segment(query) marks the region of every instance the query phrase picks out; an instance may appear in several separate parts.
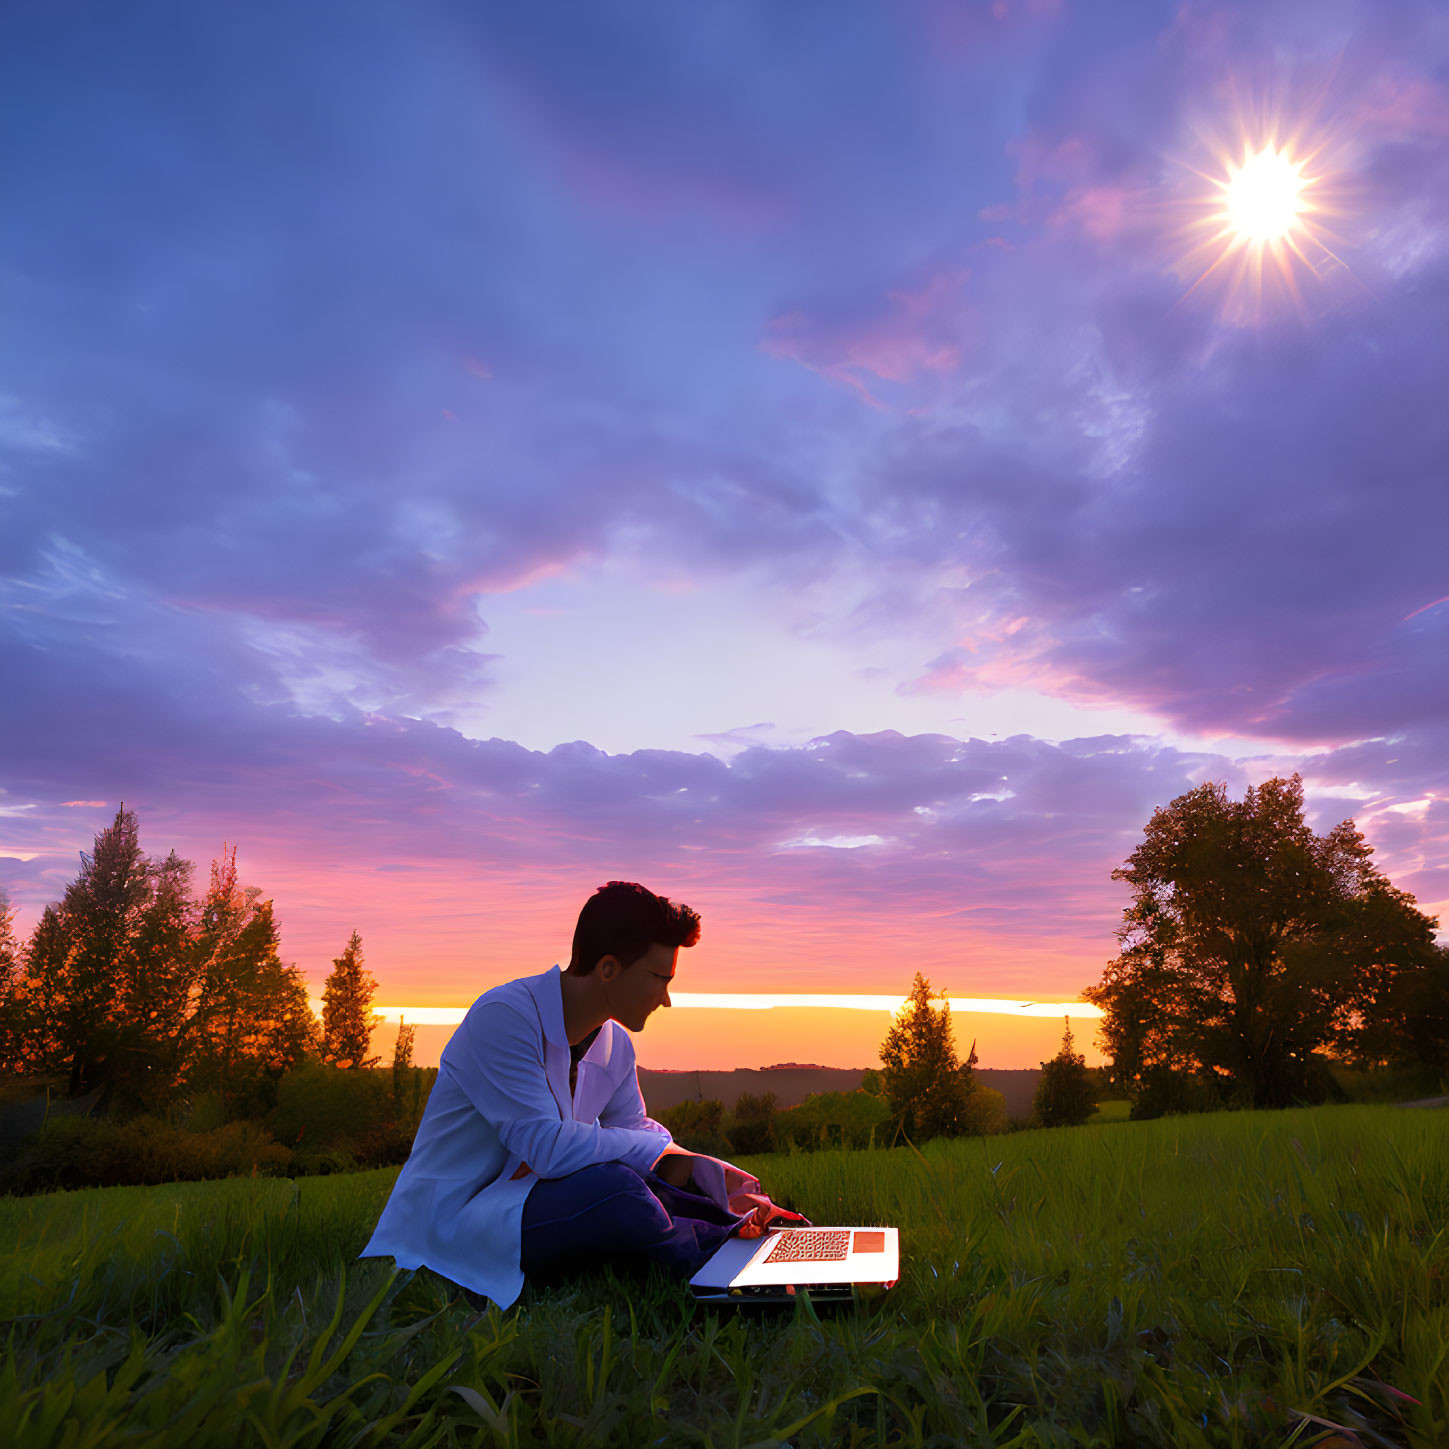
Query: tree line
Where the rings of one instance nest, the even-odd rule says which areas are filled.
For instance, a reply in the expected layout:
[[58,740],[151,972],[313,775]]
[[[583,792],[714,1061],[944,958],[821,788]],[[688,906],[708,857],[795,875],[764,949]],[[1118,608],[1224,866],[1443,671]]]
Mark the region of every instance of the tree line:
[[[1277,1107],[1341,1096],[1344,1073],[1379,1073],[1442,1091],[1449,1072],[1449,950],[1434,939],[1437,922],[1371,864],[1372,849],[1350,819],[1319,835],[1306,823],[1301,779],[1269,779],[1234,802],[1223,784],[1203,784],[1152,813],[1140,844],[1112,877],[1129,888],[1115,956],[1084,996],[1102,1009],[1099,1039],[1110,1065],[1089,1071],[1068,1027],[1059,1053],[1043,1065],[1032,1118],[1039,1125],[1080,1124],[1106,1094],[1128,1099],[1134,1118],[1224,1107]],[[235,850],[212,862],[206,891],[193,891],[191,862],[142,853],[136,816],[123,808],[99,836],[62,900],[47,907],[27,942],[16,941],[12,913],[0,896],[0,1071],[62,1077],[71,1097],[95,1093],[115,1113],[176,1113],[177,1094],[212,1096],[224,1121],[265,1118],[294,1152],[306,1132],[277,1101],[277,1083],[306,1064],[368,1068],[374,984],[355,930],[326,981],[321,1023],[312,1015],[299,969],[281,960],[272,902],[238,881]],[[1004,1100],[976,1078],[976,1044],[959,1060],[948,1004],[918,972],[862,1092],[777,1113],[769,1100],[743,1099],[730,1114],[717,1102],[677,1108],[680,1139],[747,1154],[780,1146],[860,1145],[1005,1130]],[[411,1064],[412,1029],[399,1029],[390,1094],[414,1124],[423,1104]],[[325,1080],[303,1071],[293,1084],[320,1100]]]
[[[1133,1118],[1224,1108],[1273,1108],[1342,1098],[1347,1075],[1380,1075],[1426,1091],[1444,1091],[1449,1073],[1449,948],[1435,941],[1437,922],[1372,864],[1372,848],[1351,819],[1316,834],[1305,818],[1301,776],[1268,779],[1234,802],[1223,783],[1204,783],[1153,812],[1138,846],[1113,876],[1131,892],[1117,936],[1120,951],[1082,996],[1102,1009],[1098,1039],[1110,1063],[1095,1086],[1068,1026],[1060,1052],[1043,1066],[1032,1118],[1042,1126],[1085,1122],[1103,1089],[1130,1102]],[[904,1008],[882,1046],[883,1075],[894,1129],[914,1138],[970,1133],[974,1044],[966,1064],[957,1064],[945,1002],[933,1008],[929,984],[918,974]]]
[[213,1094],[226,1121],[270,1108],[277,1079],[310,1056],[344,1068],[375,1065],[366,1053],[374,1019],[370,1009],[375,983],[364,967],[361,937],[354,931],[325,984],[322,1022],[315,1020],[300,969],[281,960],[273,902],[238,879],[235,848],[212,862],[205,891],[193,889],[194,866],[173,850],[162,859],[141,850],[137,815],[123,806],[98,836],[61,900],[46,907],[27,942],[16,940],[9,903],[0,896],[0,1072],[61,1077],[71,1098],[95,1093],[113,1111],[167,1111],[177,1092]]

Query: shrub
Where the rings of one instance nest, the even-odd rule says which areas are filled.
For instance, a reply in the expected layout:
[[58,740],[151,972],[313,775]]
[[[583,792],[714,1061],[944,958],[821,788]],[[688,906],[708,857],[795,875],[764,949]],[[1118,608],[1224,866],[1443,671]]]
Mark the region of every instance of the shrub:
[[324,1152],[294,1152],[291,1156],[290,1175],[295,1177],[331,1175],[356,1171],[358,1167],[357,1161],[351,1153],[342,1148]]
[[962,1119],[964,1135],[995,1135],[1012,1130],[1004,1093],[974,1081],[966,1098]]
[[1335,1065],[1331,1071],[1339,1095],[1348,1100],[1360,1103],[1394,1103],[1436,1097],[1449,1092],[1449,1079],[1431,1067],[1421,1065],[1382,1067],[1366,1071]]
[[724,1156],[731,1149],[722,1132],[723,1102],[711,1099],[702,1101],[684,1101],[659,1112],[656,1119],[669,1130],[676,1143],[687,1150],[714,1156]]
[[778,1145],[790,1144],[798,1149],[811,1150],[821,1147],[867,1148],[874,1143],[884,1146],[890,1134],[890,1106],[882,1097],[859,1090],[852,1092],[811,1093],[800,1105],[774,1114],[774,1133]]
[[392,1071],[337,1067],[309,1059],[282,1077],[277,1086],[277,1103],[267,1122],[278,1140],[306,1157],[339,1153],[349,1154],[359,1166],[372,1167],[402,1163],[408,1155],[422,1109],[415,1118],[408,1102],[396,1100]]
[[775,1147],[774,1121],[776,1113],[776,1097],[774,1093],[756,1095],[745,1093],[738,1097],[732,1119],[725,1127],[725,1134],[732,1152],[742,1155],[772,1152]]
[[144,1185],[245,1175],[281,1175],[288,1169],[292,1155],[257,1123],[239,1122],[204,1132],[194,1132],[148,1116],[121,1122],[103,1118],[55,1117],[22,1145],[0,1180],[6,1190],[21,1194],[99,1186]]
[[1216,1111],[1225,1107],[1224,1086],[1203,1074],[1174,1071],[1164,1067],[1150,1069],[1130,1085],[1130,1119],[1134,1121],[1154,1119],[1162,1116]]

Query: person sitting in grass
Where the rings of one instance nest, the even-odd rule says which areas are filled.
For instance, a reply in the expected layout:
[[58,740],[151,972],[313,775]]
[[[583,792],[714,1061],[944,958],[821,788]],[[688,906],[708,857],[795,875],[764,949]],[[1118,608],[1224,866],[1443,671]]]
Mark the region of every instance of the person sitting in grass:
[[693,947],[701,934],[698,914],[631,882],[613,881],[596,891],[580,910],[569,965],[496,986],[477,999],[441,1054],[439,1072],[410,1153],[362,1256],[392,1256],[402,1268],[426,1267],[506,1309],[519,1298],[525,1279],[551,1279],[607,1263],[635,1269],[654,1264],[688,1277],[731,1235],[758,1236],[775,1217],[805,1221],[771,1203],[755,1178],[726,1162],[686,1152],[645,1111],[630,1037],[658,1008],[667,1007],[680,947]]

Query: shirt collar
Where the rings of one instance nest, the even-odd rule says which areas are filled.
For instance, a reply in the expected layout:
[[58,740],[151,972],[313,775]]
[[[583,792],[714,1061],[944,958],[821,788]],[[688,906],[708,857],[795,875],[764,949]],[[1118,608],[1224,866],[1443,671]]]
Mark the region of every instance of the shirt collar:
[[557,964],[533,979],[533,994],[538,1005],[545,1038],[549,1044],[567,1050],[567,1044],[562,1007],[561,972]]
[[[547,971],[533,978],[530,983],[530,989],[537,1004],[546,1042],[552,1047],[562,1050],[567,1058],[569,1054],[569,1044],[566,1037],[562,1007],[561,968],[556,964]],[[606,1019],[583,1059],[607,1069],[611,1059],[615,1026],[612,1021]]]

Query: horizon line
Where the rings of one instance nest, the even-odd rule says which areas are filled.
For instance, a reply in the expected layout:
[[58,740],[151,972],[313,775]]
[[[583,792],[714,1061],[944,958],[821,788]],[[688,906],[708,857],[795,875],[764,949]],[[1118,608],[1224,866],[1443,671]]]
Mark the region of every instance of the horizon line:
[[[908,998],[903,995],[836,994],[815,993],[680,993],[671,995],[672,1008],[758,1011],[779,1008],[870,1011],[891,1015],[898,1013]],[[1100,1007],[1083,1001],[1053,1002],[1017,999],[948,997],[946,1003],[952,1010],[974,1014],[994,1014],[1034,1018],[1061,1016],[1096,1019],[1103,1015]],[[372,1014],[387,1022],[399,1022],[404,1018],[414,1025],[458,1025],[469,1011],[469,1006],[423,1006],[389,1005],[371,1007]],[[315,1015],[321,1016],[322,998],[308,997]]]

